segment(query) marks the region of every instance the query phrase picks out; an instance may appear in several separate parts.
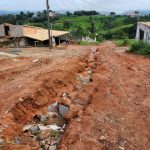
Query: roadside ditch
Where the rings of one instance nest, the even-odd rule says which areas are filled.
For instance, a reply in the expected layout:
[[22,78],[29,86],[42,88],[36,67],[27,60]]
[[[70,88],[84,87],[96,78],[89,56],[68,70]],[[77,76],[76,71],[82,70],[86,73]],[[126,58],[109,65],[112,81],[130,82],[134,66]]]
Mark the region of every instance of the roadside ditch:
[[[16,127],[10,134],[8,134],[10,130],[5,129],[3,136],[0,137],[0,148],[5,149],[14,149],[12,150],[18,149],[21,147],[25,149],[32,149],[37,150],[35,149],[46,150],[55,150],[59,149],[59,146],[64,133],[68,125],[70,120],[78,117],[82,115],[85,107],[91,102],[89,101],[86,102],[79,98],[79,94],[83,91],[86,86],[92,82],[92,76],[97,65],[96,62],[96,52],[98,51],[94,47],[88,57],[74,60],[72,69],[68,68],[68,70],[57,70],[45,75],[46,79],[42,83],[38,83],[36,86],[40,88],[33,94],[20,98],[19,102],[13,107],[12,112],[14,118],[14,122],[16,122]],[[17,127],[17,132],[15,132]]]

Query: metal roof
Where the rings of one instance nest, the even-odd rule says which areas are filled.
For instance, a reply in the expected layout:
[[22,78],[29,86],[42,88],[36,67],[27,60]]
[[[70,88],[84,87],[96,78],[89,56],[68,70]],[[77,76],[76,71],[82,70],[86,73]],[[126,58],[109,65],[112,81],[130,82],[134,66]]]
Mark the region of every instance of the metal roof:
[[[23,26],[23,36],[34,39],[41,41],[49,40],[48,39],[48,30],[43,28],[31,26]],[[67,31],[52,30],[51,31],[51,37],[57,37],[62,36],[70,33]]]
[[150,27],[150,22],[139,22],[139,24],[142,24],[146,26]]

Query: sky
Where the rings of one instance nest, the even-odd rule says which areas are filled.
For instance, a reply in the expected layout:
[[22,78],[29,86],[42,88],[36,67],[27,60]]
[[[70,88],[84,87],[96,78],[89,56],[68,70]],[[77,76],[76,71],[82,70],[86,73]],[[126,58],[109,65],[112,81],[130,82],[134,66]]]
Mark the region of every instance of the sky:
[[[129,10],[150,10],[150,0],[49,0],[50,5],[52,10],[67,10],[71,11],[78,10],[89,10],[106,11],[114,11],[119,12]],[[46,7],[46,0],[0,0],[0,10],[31,10],[35,11],[40,10],[44,10]]]

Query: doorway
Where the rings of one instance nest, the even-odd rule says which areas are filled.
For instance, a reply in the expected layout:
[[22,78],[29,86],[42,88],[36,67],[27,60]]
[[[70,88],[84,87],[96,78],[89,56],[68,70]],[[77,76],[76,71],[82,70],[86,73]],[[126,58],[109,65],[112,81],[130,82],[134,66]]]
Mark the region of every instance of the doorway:
[[60,43],[60,37],[55,37],[56,46],[57,45],[61,44]]
[[10,30],[9,26],[4,26],[5,32],[5,36],[10,36]]
[[140,40],[144,40],[144,31],[140,29]]

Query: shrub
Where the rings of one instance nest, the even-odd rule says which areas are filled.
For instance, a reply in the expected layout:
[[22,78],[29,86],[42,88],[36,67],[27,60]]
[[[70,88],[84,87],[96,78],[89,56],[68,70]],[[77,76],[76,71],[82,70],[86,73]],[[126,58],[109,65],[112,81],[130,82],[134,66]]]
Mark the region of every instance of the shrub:
[[136,41],[130,44],[130,50],[129,51],[133,53],[137,53],[136,54],[147,56],[150,57],[150,44],[146,43],[145,43],[142,41]]
[[127,46],[135,42],[137,40],[131,39],[126,39],[128,38],[124,39],[116,40],[113,42],[118,46]]
[[88,42],[80,41],[79,44],[83,46],[88,45],[100,45],[100,42],[96,41],[98,42]]

